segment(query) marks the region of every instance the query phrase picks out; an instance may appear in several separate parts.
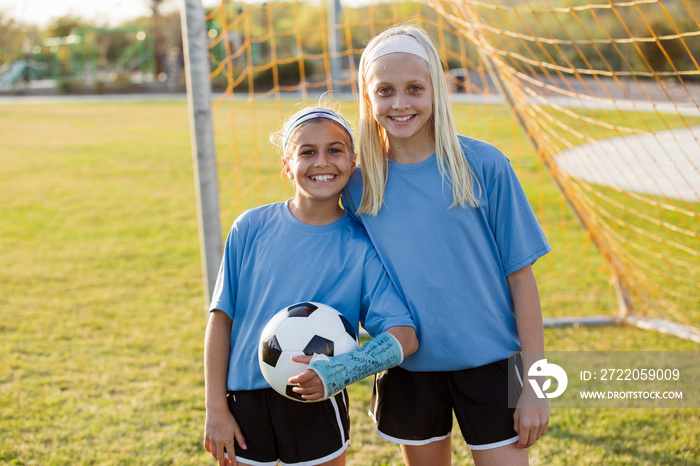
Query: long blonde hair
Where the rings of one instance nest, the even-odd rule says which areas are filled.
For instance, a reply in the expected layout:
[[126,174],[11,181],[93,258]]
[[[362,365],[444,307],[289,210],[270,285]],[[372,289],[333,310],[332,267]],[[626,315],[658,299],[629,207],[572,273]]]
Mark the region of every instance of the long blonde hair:
[[382,207],[388,173],[388,163],[389,141],[385,130],[374,120],[368,86],[368,76],[372,63],[373,50],[384,40],[395,35],[408,35],[414,38],[423,46],[429,57],[428,65],[433,87],[433,107],[432,122],[438,167],[444,182],[451,181],[453,190],[453,202],[451,207],[478,206],[478,200],[474,193],[474,184],[478,183],[467,160],[463,154],[452,114],[447,86],[438,52],[426,32],[416,25],[401,24],[386,30],[373,38],[363,52],[359,66],[360,117],[359,128],[359,161],[362,166],[363,191],[358,213],[376,215]]

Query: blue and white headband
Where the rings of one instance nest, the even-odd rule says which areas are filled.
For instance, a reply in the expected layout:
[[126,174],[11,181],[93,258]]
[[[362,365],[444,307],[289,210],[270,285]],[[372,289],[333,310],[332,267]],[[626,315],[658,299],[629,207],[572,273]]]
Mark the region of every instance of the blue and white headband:
[[287,126],[282,141],[282,149],[284,150],[288,140],[294,130],[302,124],[312,119],[319,118],[323,118],[328,119],[337,123],[346,130],[350,137],[352,144],[352,148],[354,151],[355,143],[354,137],[350,127],[346,120],[338,114],[330,110],[322,108],[312,108],[301,114]]

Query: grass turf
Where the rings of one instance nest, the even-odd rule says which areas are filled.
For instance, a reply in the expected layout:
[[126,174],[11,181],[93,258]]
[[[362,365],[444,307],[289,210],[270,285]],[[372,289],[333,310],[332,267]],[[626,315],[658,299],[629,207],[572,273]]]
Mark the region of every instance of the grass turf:
[[[100,464],[107,465],[214,464],[201,446],[203,411],[202,342],[206,316],[203,305],[187,108],[183,102],[91,104],[7,105],[0,107],[0,207],[0,335],[0,464]],[[553,409],[550,432],[531,452],[532,464],[697,464],[700,460],[700,410]],[[573,259],[591,263],[590,290],[574,295],[558,277],[562,261],[539,261],[536,269],[546,316],[614,313],[614,294],[608,285],[604,263],[587,251],[585,259],[572,252]],[[550,328],[544,333],[549,350],[698,350],[697,344],[627,327]],[[370,391],[369,379],[350,387],[354,438],[347,457],[350,465],[401,464],[398,448],[377,438],[365,413]],[[548,217],[570,218],[552,189],[541,211]],[[463,441],[455,432],[453,464],[472,464]],[[555,243],[579,234],[573,221],[562,233],[547,233]],[[538,183],[535,170],[525,183]],[[537,162],[519,161],[526,170]],[[224,218],[225,230],[233,218]]]

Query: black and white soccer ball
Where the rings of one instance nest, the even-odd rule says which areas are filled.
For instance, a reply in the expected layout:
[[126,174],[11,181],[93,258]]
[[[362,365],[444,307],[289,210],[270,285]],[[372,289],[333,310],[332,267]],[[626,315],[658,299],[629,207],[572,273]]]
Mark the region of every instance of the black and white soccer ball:
[[359,347],[358,338],[354,328],[342,314],[330,306],[313,302],[301,302],[282,309],[271,319],[262,331],[258,350],[259,364],[263,375],[272,388],[285,397],[298,401],[307,402],[300,395],[292,391],[293,385],[288,384],[288,379],[305,371],[308,365],[292,361],[291,355],[311,355],[315,353],[333,356],[353,351]]

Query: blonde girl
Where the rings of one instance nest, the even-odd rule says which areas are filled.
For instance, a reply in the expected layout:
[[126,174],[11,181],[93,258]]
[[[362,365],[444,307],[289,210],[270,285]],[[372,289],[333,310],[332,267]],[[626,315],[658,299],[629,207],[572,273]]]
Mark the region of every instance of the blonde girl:
[[[400,445],[407,465],[450,465],[450,436],[454,412],[476,464],[528,464],[527,449],[546,432],[549,418],[547,405],[535,397],[529,384],[524,387],[518,373],[544,356],[543,329],[538,292],[531,265],[551,250],[509,162],[498,149],[484,142],[456,134],[443,68],[433,43],[423,30],[413,25],[398,25],[376,36],[364,50],[359,66],[360,118],[359,165],[342,194],[343,207],[364,225],[389,274],[413,315],[421,344],[420,349],[400,365],[376,376],[371,412],[381,436]],[[510,404],[508,398],[509,386],[516,396]]]

